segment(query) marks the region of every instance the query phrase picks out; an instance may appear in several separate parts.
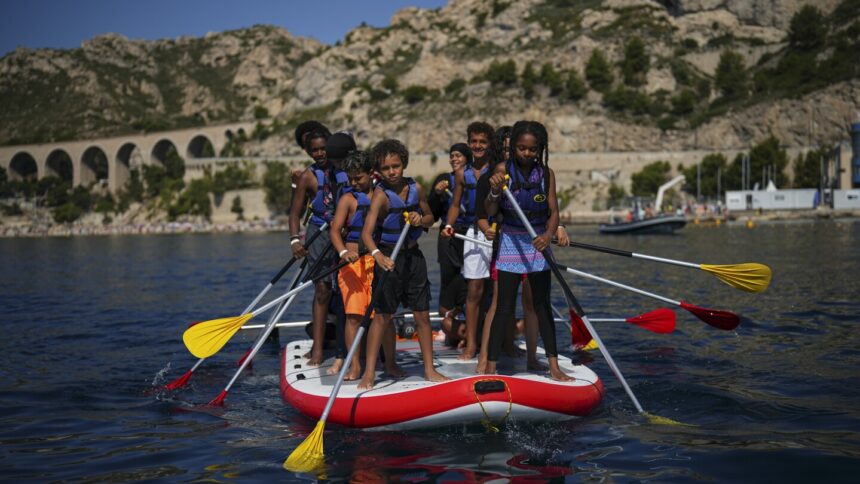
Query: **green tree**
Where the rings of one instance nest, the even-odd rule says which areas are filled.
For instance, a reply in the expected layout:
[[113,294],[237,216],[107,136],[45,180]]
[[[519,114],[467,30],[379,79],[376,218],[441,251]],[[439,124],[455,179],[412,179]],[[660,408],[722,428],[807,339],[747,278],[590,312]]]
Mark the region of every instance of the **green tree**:
[[592,89],[601,92],[607,92],[611,86],[614,79],[609,62],[603,52],[599,49],[595,49],[586,63],[585,76]]
[[551,96],[558,96],[563,90],[564,86],[564,82],[560,74],[552,65],[553,64],[547,62],[542,65],[539,78],[541,83],[549,88]]
[[691,113],[695,110],[697,99],[696,93],[689,89],[685,89],[671,99],[672,109],[672,113],[681,116],[687,115]]
[[237,214],[237,220],[241,221],[244,220],[244,209],[242,205],[241,197],[237,195],[233,199],[231,208],[231,212]]
[[[779,140],[772,135],[752,148],[749,155],[750,157],[751,178],[754,180],[761,176],[763,168],[766,170],[771,169],[775,170],[775,176],[773,180],[777,187],[784,187],[788,186],[788,179],[784,172],[789,162],[786,151],[780,147]],[[767,184],[767,180],[765,180],[765,185]]]
[[381,84],[382,88],[390,94],[397,92],[398,88],[398,83],[395,77],[390,75],[386,75],[383,79]]
[[647,165],[641,170],[632,175],[632,194],[638,196],[652,196],[656,194],[660,186],[668,181],[668,176],[671,169],[669,162],[665,161],[656,161]]
[[534,69],[532,63],[528,62],[525,66],[521,75],[521,85],[523,89],[525,98],[530,99],[534,96],[537,79],[537,74]]
[[515,60],[511,59],[502,63],[494,61],[490,64],[484,77],[493,84],[511,86],[517,82],[517,72]]
[[828,150],[824,149],[819,150],[811,150],[804,155],[803,153],[799,154],[794,162],[794,179],[792,185],[795,188],[819,188],[821,177],[821,162]]
[[793,16],[790,22],[788,38],[791,45],[802,50],[814,50],[824,45],[826,38],[828,29],[825,18],[819,9],[812,5],[805,5],[798,11]]
[[69,223],[73,222],[82,216],[84,212],[81,208],[70,202],[68,202],[56,207],[53,211],[53,217],[55,222],[60,223]]
[[273,162],[265,161],[266,171],[262,182],[265,193],[265,201],[277,214],[286,214],[290,208],[291,188],[291,179],[289,166],[279,162]]
[[187,188],[176,198],[175,202],[169,205],[168,210],[168,219],[172,221],[177,219],[181,215],[190,215],[201,216],[210,221],[212,210],[212,205],[209,196],[211,185],[208,180],[202,179],[195,179],[190,182]]
[[269,113],[267,108],[263,106],[259,105],[257,105],[254,109],[253,115],[256,120],[261,120],[269,117]]
[[582,99],[587,93],[587,87],[584,82],[578,71],[575,68],[568,71],[567,79],[565,85],[565,90],[567,98],[574,100]]
[[623,201],[626,196],[626,193],[623,187],[612,182],[608,189],[608,196],[607,203],[609,207],[615,206],[619,204]]
[[644,42],[640,37],[634,36],[627,41],[624,50],[624,58],[622,62],[622,71],[625,85],[633,86],[640,86],[644,84],[650,67],[650,59]]
[[430,90],[427,87],[419,85],[410,85],[401,91],[401,94],[406,102],[409,104],[416,104],[424,100],[430,94]]
[[688,193],[695,194],[697,185],[697,171],[700,170],[699,174],[701,182],[701,194],[706,197],[717,197],[718,171],[720,178],[720,190],[724,192],[726,189],[725,178],[727,174],[727,158],[721,153],[712,153],[704,156],[699,165],[693,165],[683,169],[683,174],[685,177],[685,188]]
[[726,98],[745,97],[748,90],[748,77],[742,56],[731,50],[725,50],[721,55],[716,72],[715,79],[716,86]]

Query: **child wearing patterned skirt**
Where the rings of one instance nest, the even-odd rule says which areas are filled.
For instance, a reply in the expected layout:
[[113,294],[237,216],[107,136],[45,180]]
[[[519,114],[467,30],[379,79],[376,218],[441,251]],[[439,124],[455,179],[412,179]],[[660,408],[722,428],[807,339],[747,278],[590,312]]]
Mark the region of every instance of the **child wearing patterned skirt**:
[[[534,307],[538,321],[538,327],[549,365],[550,378],[561,381],[572,380],[559,368],[554,321],[550,306],[551,279],[550,268],[542,253],[549,246],[558,226],[559,215],[554,174],[548,166],[548,135],[543,125],[533,121],[519,121],[514,125],[511,135],[509,162],[497,164],[490,181],[491,191],[485,203],[489,215],[502,214],[500,245],[496,266],[498,273],[498,306],[491,326],[486,373],[494,373],[504,338],[514,320],[515,302],[522,275],[526,275],[532,290]],[[514,196],[529,222],[538,234],[534,241],[508,199],[502,199],[501,191],[507,176],[511,177],[508,188]]]

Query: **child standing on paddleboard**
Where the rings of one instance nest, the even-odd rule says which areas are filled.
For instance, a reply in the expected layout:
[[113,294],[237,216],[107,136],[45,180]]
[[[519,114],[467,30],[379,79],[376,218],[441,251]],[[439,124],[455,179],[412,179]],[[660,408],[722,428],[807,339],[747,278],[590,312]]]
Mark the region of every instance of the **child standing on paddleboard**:
[[[548,361],[551,378],[561,381],[572,380],[559,367],[553,315],[550,308],[551,277],[549,264],[541,252],[549,247],[553,236],[557,231],[559,216],[554,173],[548,166],[548,136],[544,125],[534,121],[519,121],[512,128],[508,162],[498,164],[489,180],[490,192],[485,202],[488,215],[502,214],[499,254],[495,263],[498,273],[498,288],[497,307],[490,332],[486,373],[494,373],[505,335],[514,321],[515,301],[522,275],[526,274],[530,285],[540,334]],[[501,192],[506,184],[538,236],[533,240],[512,205]]]
[[[376,261],[374,278],[379,278],[384,271],[390,271],[383,284],[377,284],[373,291],[383,291],[377,296],[376,313],[368,332],[365,371],[358,387],[362,389],[373,388],[375,377],[375,364],[383,334],[391,324],[391,317],[401,303],[411,309],[415,320],[426,380],[443,381],[449,379],[434,370],[432,349],[433,339],[429,317],[430,291],[426,262],[416,240],[433,224],[434,220],[421,186],[412,179],[403,177],[404,170],[408,165],[408,150],[400,141],[390,139],[379,142],[373,149],[372,154],[381,183],[374,191],[360,239]],[[408,223],[412,226],[395,261],[389,258],[404,226],[404,213],[408,213]],[[406,374],[397,366],[395,371],[387,370],[390,375],[398,378]],[[378,229],[379,235],[378,246],[374,234]]]
[[[371,299],[371,290],[375,263],[372,256],[366,253],[360,255],[361,234],[373,191],[373,164],[370,154],[365,151],[354,151],[348,155],[342,167],[347,174],[352,190],[349,196],[345,196],[340,199],[331,226],[330,233],[333,246],[340,259],[351,263],[339,271],[338,284],[343,300],[346,316],[345,347],[351,347],[364,314]],[[355,352],[350,368],[344,380],[356,380],[361,374],[359,352]],[[333,375],[339,371],[343,361],[337,359],[329,371]],[[388,327],[385,337],[394,340],[393,328]],[[395,355],[386,353],[386,362],[395,362]],[[341,236],[343,228],[347,229],[345,237]],[[392,365],[388,371],[396,369]]]

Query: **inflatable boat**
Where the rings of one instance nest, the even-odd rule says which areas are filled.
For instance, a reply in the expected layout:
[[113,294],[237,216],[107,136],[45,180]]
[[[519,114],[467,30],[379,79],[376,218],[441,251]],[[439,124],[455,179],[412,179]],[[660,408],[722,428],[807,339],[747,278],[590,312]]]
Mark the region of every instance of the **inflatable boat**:
[[[576,365],[567,357],[559,356],[560,367],[575,381],[560,382],[550,379],[547,372],[537,374],[526,369],[526,358],[502,358],[497,364],[498,375],[475,375],[476,359],[465,361],[458,360],[459,350],[445,346],[440,341],[434,341],[434,359],[437,370],[452,380],[435,383],[424,380],[420,349],[417,339],[397,341],[398,364],[408,373],[404,378],[390,378],[378,370],[374,388],[370,390],[358,390],[356,381],[347,381],[342,385],[328,418],[329,422],[349,427],[382,430],[399,430],[487,422],[497,425],[508,419],[520,421],[554,421],[570,419],[587,415],[598,405],[604,392],[602,383],[594,372],[582,365]],[[304,356],[311,348],[312,340],[300,340],[289,343],[283,351],[280,375],[281,395],[287,403],[314,420],[320,417],[337,377],[326,373],[335,359],[326,359],[321,366],[311,367]],[[538,358],[545,364],[542,349],[538,348]]]

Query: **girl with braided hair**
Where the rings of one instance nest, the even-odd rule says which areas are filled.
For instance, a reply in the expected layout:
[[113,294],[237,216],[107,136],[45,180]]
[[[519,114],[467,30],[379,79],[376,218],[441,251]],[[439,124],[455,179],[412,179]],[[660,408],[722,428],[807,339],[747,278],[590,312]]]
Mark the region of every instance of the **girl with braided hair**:
[[[485,202],[488,216],[502,215],[499,253],[496,262],[498,273],[498,287],[497,306],[490,332],[487,363],[484,373],[494,373],[504,339],[514,321],[516,295],[522,278],[525,273],[532,290],[533,302],[538,321],[538,327],[549,365],[550,378],[561,381],[572,380],[559,367],[553,315],[550,308],[551,277],[549,264],[541,252],[550,246],[552,238],[558,229],[559,212],[553,171],[549,167],[548,136],[544,125],[534,121],[519,121],[513,126],[507,162],[498,164],[489,180],[490,192]],[[532,226],[539,235],[533,240],[509,202],[501,199],[502,186],[506,183],[506,176],[510,177],[509,188]]]

